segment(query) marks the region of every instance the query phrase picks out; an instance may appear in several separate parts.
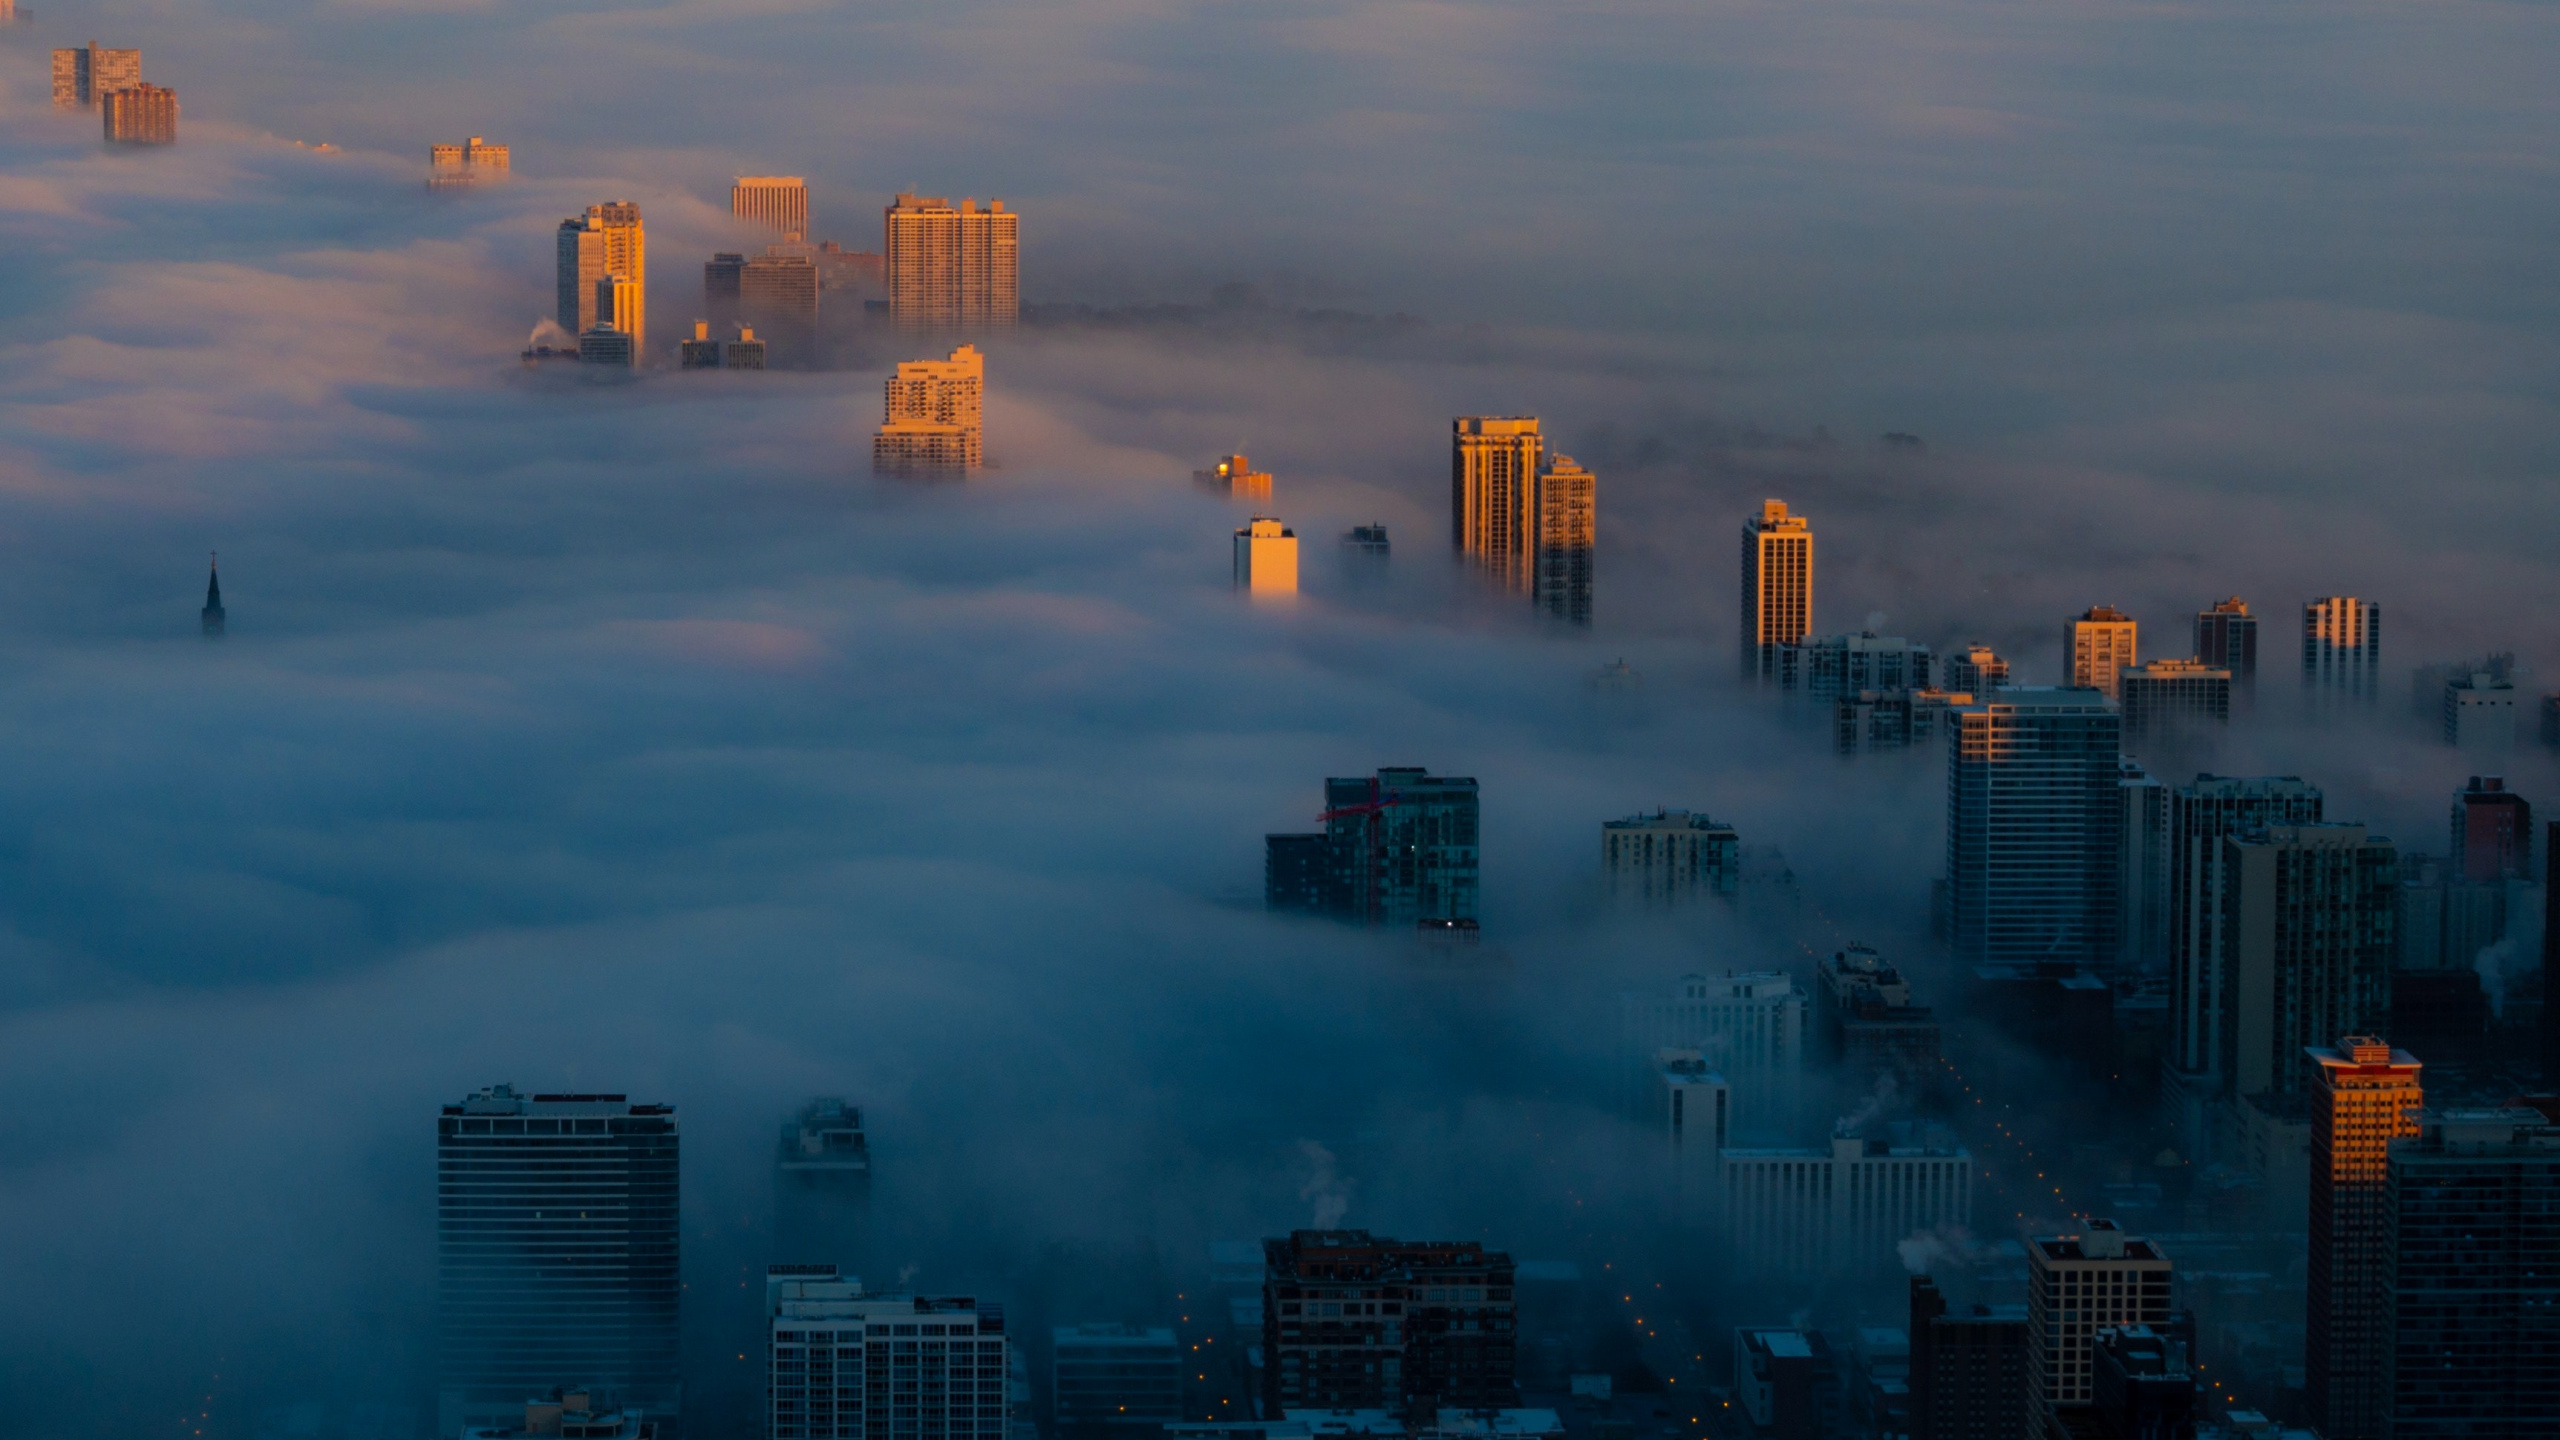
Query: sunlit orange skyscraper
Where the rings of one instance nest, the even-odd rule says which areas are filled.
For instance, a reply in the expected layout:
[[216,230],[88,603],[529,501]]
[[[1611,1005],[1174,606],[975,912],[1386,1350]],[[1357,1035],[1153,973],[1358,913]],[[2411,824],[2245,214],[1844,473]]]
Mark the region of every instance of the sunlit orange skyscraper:
[[1784,501],[1765,500],[1760,512],[1746,520],[1742,532],[1741,571],[1741,663],[1745,678],[1776,679],[1781,649],[1808,636],[1811,626],[1815,539],[1804,516],[1791,514]]
[[904,328],[1002,327],[1015,324],[1019,316],[1018,215],[994,200],[981,210],[972,199],[964,199],[956,209],[946,198],[901,193],[884,212],[884,275],[892,321]]
[[2315,1072],[2311,1096],[2311,1159],[2306,1307],[2306,1388],[2312,1421],[2329,1440],[2379,1440],[2387,1428],[2392,1335],[2386,1282],[2393,1241],[2386,1186],[2389,1143],[2419,1133],[2416,1113],[2423,1102],[2419,1061],[2375,1036],[2347,1036],[2335,1048],[2314,1046],[2305,1051]]
[[645,233],[637,204],[616,200],[588,207],[584,215],[562,221],[557,234],[557,321],[565,329],[580,336],[601,322],[631,336],[635,357],[645,350]]
[[903,361],[885,384],[884,422],[874,436],[874,468],[877,473],[936,478],[961,478],[983,465],[982,421],[984,378],[983,356],[971,345],[956,348],[945,361]]

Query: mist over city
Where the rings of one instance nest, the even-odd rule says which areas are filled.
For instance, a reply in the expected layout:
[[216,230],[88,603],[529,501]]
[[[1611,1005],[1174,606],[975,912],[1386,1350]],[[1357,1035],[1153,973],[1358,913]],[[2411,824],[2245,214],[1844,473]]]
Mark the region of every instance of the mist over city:
[[320,1440],[1939,1440],[2391,1440],[2548,1435],[2560,1406],[2560,1229],[2560,1135],[2560,1016],[2544,1004],[2560,824],[2559,12],[2542,5],[1398,0],[236,4],[0,3],[0,734],[0,1435]]

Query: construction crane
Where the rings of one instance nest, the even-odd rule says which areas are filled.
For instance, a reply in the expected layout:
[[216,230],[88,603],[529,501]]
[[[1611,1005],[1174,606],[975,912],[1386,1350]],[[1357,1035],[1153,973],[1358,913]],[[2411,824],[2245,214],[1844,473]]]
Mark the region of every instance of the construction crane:
[[1372,799],[1356,804],[1331,808],[1321,812],[1317,818],[1320,823],[1331,823],[1334,819],[1377,814],[1399,802],[1401,798],[1400,792],[1389,790],[1382,792],[1374,792]]

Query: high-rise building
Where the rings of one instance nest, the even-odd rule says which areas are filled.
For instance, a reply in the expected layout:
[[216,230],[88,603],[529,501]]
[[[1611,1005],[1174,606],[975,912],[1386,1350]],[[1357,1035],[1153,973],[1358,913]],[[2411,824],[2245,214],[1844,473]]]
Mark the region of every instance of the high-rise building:
[[2392,842],[2352,823],[2277,825],[2225,840],[2223,923],[2227,928],[2228,1018],[2222,1036],[2220,1065],[2227,1095],[2246,1098],[2267,1090],[2290,1096],[2304,1093],[2309,1076],[2296,1057],[2326,1037],[2363,1032],[2387,1016],[2398,859]]
[[1785,502],[1772,499],[1743,524],[1741,540],[1741,659],[1744,678],[1772,679],[1777,677],[1782,649],[1810,635],[1813,606],[1814,538],[1805,516],[1790,514]]
[[1795,1275],[1890,1273],[1900,1266],[1896,1245],[1914,1234],[1970,1227],[1974,1167],[1971,1157],[1944,1128],[1932,1126],[1893,1140],[1836,1132],[1827,1149],[1727,1147],[1720,1156],[1717,1206],[1737,1267],[1758,1272]]
[[225,636],[227,625],[227,613],[222,603],[218,578],[218,556],[209,562],[207,600],[200,613],[201,631],[205,638],[216,639]]
[[1489,572],[1525,587],[1536,478],[1544,462],[1543,440],[1536,417],[1458,417],[1452,424],[1452,545]]
[[1275,833],[1266,835],[1265,878],[1266,908],[1277,913],[1338,914],[1347,909],[1347,898],[1335,895],[1328,837],[1321,833]]
[[1596,480],[1569,456],[1558,456],[1539,474],[1532,528],[1531,600],[1538,610],[1584,627],[1592,622],[1592,597],[1596,527]]
[[2230,671],[2235,691],[2245,694],[2253,687],[2258,649],[2258,623],[2245,602],[2235,596],[2216,603],[2196,615],[2194,656],[2205,665]]
[[1263,1326],[1263,1414],[1275,1417],[1294,1409],[1380,1409],[1408,1419],[1435,1417],[1439,1408],[1500,1409],[1517,1405],[1515,1267],[1511,1257],[1471,1241],[1400,1242],[1357,1230],[1300,1230],[1264,1243]]
[[2551,896],[2560,895],[2560,820],[2546,822],[2545,845],[2545,904],[2541,954],[2546,991],[2541,1022],[2544,1086],[2560,1092],[2560,1003],[2552,1003],[2552,976],[2560,976],[2560,903],[2552,903]]
[[2231,712],[2232,672],[2196,660],[2158,659],[2140,666],[2127,665],[2119,672],[2118,691],[2123,717],[2123,742],[2126,753],[2140,753],[2210,733],[2227,725]]
[[2455,1440],[2545,1433],[2560,1414],[2560,1126],[2535,1108],[2418,1111],[2414,1135],[2388,1145],[2383,1208],[2389,1243],[2384,1270],[2389,1384],[2386,1434],[2393,1440]]
[[638,350],[632,336],[608,323],[601,322],[579,335],[578,359],[581,363],[629,369],[636,367],[638,360]]
[[761,371],[767,368],[766,361],[767,348],[765,342],[758,338],[753,328],[742,325],[737,328],[736,337],[722,345],[722,367],[727,369]]
[[1869,946],[1854,943],[1820,962],[1815,997],[1823,1050],[1848,1078],[1861,1083],[1878,1074],[1893,1074],[1901,1085],[1917,1087],[1926,1083],[1938,1068],[1941,1054],[1941,1028],[1930,1008],[1916,1004],[1908,980]]
[[2102,962],[2117,952],[2119,856],[2123,820],[2119,790],[2119,716],[2100,693],[2090,689],[2006,688],[1956,711],[1949,753],[1948,854],[1948,919],[1954,944],[1967,959],[1993,963]]
[[1843,755],[1905,749],[1929,744],[1948,728],[1948,718],[1955,709],[1974,703],[1978,696],[1968,692],[1931,688],[1911,689],[1861,689],[1843,692],[1832,703],[1834,749]]
[[488,143],[481,136],[471,136],[462,144],[438,143],[430,146],[430,175],[427,183],[430,189],[464,188],[507,179],[511,172],[511,151],[509,146]]
[[818,313],[820,287],[817,266],[802,246],[780,245],[768,247],[765,254],[746,260],[739,270],[739,304],[750,315],[774,319],[806,319]]
[[2340,596],[2307,601],[2303,608],[2302,669],[2304,687],[2318,696],[2372,703],[2379,689],[2381,628],[2378,603]]
[[2039,1440],[2042,1427],[2032,1408],[2032,1357],[2027,1310],[2022,1306],[1989,1307],[1976,1304],[1966,1316],[1951,1315],[1944,1296],[1931,1277],[1913,1276],[1910,1283],[1910,1384],[1913,1440]]
[[2522,795],[2506,789],[2502,776],[2473,776],[2454,797],[2450,816],[2451,863],[2462,880],[2480,882],[2531,876],[2531,806]]
[[704,265],[704,283],[706,307],[713,312],[715,321],[725,319],[735,314],[741,305],[746,257],[740,252],[718,252]]
[[1193,472],[1193,481],[1203,489],[1229,499],[1246,500],[1268,500],[1271,494],[1272,475],[1253,470],[1248,457],[1239,453],[1222,457],[1212,469]]
[[2226,1095],[2221,1056],[2231,1017],[2230,942],[2224,907],[2227,891],[2225,839],[2272,827],[2317,824],[2322,820],[2323,793],[2297,777],[2229,777],[2201,775],[2166,796],[2167,947],[2170,979],[2169,1051],[2163,1073],[2163,1109],[2187,1159],[2201,1160],[2210,1132],[2206,1110]]
[[2092,1346],[2101,1327],[2134,1325],[2165,1326],[2171,1318],[2172,1262],[2152,1241],[2125,1233],[2114,1220],[2091,1218],[2082,1234],[2032,1238],[2028,1243],[2028,1341],[2031,1354],[2031,1396],[2041,1426],[2052,1411],[2087,1407],[2094,1399]]
[[742,176],[735,179],[732,190],[732,211],[734,216],[780,232],[790,239],[797,239],[808,232],[808,195],[805,179],[794,176]]
[[1352,920],[1395,926],[1477,921],[1479,894],[1478,783],[1471,777],[1434,777],[1421,767],[1388,767],[1371,778],[1328,778],[1325,789],[1329,865]]
[[1991,690],[2006,687],[2010,680],[2010,664],[1987,645],[1972,642],[1960,653],[1950,654],[1944,661],[1941,685],[1944,690],[1969,693],[1979,699],[1987,698]]
[[1298,545],[1294,533],[1275,518],[1257,516],[1233,534],[1233,575],[1235,587],[1255,597],[1294,595],[1298,592]]
[[946,198],[900,193],[884,213],[884,277],[891,319],[903,329],[1012,326],[1019,316],[1018,215],[994,200],[983,211],[967,198],[955,210]]
[[87,47],[53,49],[51,56],[51,83],[53,104],[58,108],[100,108],[106,94],[143,85],[139,49],[104,49],[93,40]]
[[1052,1434],[1065,1440],[1105,1437],[1134,1430],[1145,1437],[1159,1434],[1162,1425],[1182,1422],[1184,1351],[1173,1330],[1114,1324],[1084,1324],[1054,1328],[1052,1351]]
[[2191,1316],[2163,1329],[2143,1325],[2101,1327],[2092,1343],[2092,1397],[2085,1427],[2075,1427],[2075,1436],[2085,1433],[2097,1440],[2190,1440],[2197,1434],[2200,1388],[2192,1357],[2194,1345]]
[[2118,787],[2122,825],[2118,861],[2118,946],[2113,973],[2120,979],[2155,976],[2166,968],[2168,950],[2170,837],[2168,828],[2169,788],[2130,758],[2120,761]]
[[1655,1056],[1655,1114],[1665,1125],[1669,1178],[1669,1213],[1676,1224],[1697,1226],[1713,1217],[1720,1158],[1731,1137],[1731,1087],[1696,1048],[1663,1048]]
[[960,478],[984,465],[982,430],[984,359],[974,346],[964,345],[954,350],[946,361],[902,361],[885,384],[884,423],[875,435],[874,468],[879,473],[912,476]]
[[1769,1440],[1819,1440],[1838,1432],[1844,1415],[1840,1368],[1827,1337],[1818,1329],[1802,1323],[1788,1326],[1740,1326],[1735,1328],[1732,1367],[1735,1401],[1751,1435]]
[[679,1413],[678,1324],[679,1300],[678,1130],[673,1106],[629,1103],[621,1094],[522,1094],[499,1084],[442,1107],[437,1136],[439,1268],[439,1434],[455,1434],[467,1420],[507,1414],[574,1374],[664,1418]]
[[804,1105],[794,1120],[782,1124],[775,1156],[774,1251],[800,1261],[829,1261],[852,1273],[865,1262],[872,1174],[862,1110],[839,1097],[818,1097]]
[[2391,1330],[2387,1279],[2392,1250],[2387,1182],[2390,1141],[2419,1133],[2415,1115],[2424,1102],[2418,1060],[2371,1035],[2348,1032],[2335,1046],[2306,1045],[2301,1052],[2311,1060],[2310,1190],[2306,1320],[2306,1393],[2311,1420],[2329,1440],[2382,1440],[2389,1432]]
[[2443,741],[2474,756],[2493,757],[2508,754],[2514,747],[2518,715],[2515,685],[2482,669],[2449,680],[2443,690],[2441,718]]
[[819,1263],[770,1266],[767,1282],[768,1352],[767,1440],[1007,1440],[1010,1425],[1009,1369],[1013,1358],[1001,1306],[966,1298],[865,1294],[859,1280],[839,1278],[834,1267]]
[[2065,647],[2068,686],[2096,689],[2111,698],[2118,696],[2120,673],[2127,668],[2138,666],[2137,621],[2110,606],[2097,606],[2066,622]]
[[[590,206],[584,215],[562,221],[557,234],[557,319],[562,328],[580,337],[600,323],[610,323],[631,337],[635,365],[645,350],[645,234],[638,206],[624,200]],[[599,294],[611,295],[612,309],[599,312]],[[628,290],[606,291],[604,281],[623,281]]]
[[171,144],[176,142],[180,107],[173,89],[139,84],[105,92],[102,103],[104,140],[114,144]]
[[1641,1098],[1651,1093],[1657,1056],[1663,1049],[1694,1049],[1733,1086],[1732,1121],[1738,1131],[1757,1138],[1789,1134],[1800,1106],[1805,1063],[1806,997],[1791,977],[1780,971],[1757,971],[1714,978],[1689,973],[1669,995],[1629,992],[1621,994],[1621,1051],[1628,1068],[1628,1095]]
[[680,342],[680,367],[684,369],[701,369],[720,368],[721,354],[721,342],[711,337],[709,321],[696,320],[693,338]]
[[1613,899],[1622,902],[1676,904],[1710,896],[1731,901],[1739,883],[1738,836],[1732,827],[1690,811],[1661,810],[1602,823],[1602,863]]
[[1391,556],[1391,544],[1387,528],[1381,523],[1352,527],[1341,539],[1341,548],[1347,564],[1359,570],[1372,572],[1384,569]]
[[1869,630],[1855,634],[1803,638],[1777,647],[1777,677],[1782,688],[1805,693],[1816,702],[1828,702],[1863,691],[1918,691],[1931,687],[1932,659],[1931,648],[1899,636],[1880,636]]

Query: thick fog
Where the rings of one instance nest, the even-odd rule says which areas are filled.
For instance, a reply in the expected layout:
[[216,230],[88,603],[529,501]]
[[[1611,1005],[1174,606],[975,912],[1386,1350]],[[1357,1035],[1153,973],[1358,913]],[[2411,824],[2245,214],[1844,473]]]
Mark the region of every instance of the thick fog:
[[[1646,1263],[1635,1128],[1610,1091],[1618,992],[1871,939],[1951,1006],[1954,977],[1925,939],[1944,844],[1941,752],[1836,758],[1823,726],[1733,681],[1737,527],[1765,495],[1809,513],[1820,540],[1816,627],[1995,645],[2029,682],[2057,681],[2064,617],[2103,602],[2142,620],[2146,655],[2181,654],[2194,611],[2236,593],[2264,615],[2262,703],[2210,763],[2322,784],[2331,813],[2440,852],[2447,792],[2476,768],[2406,717],[2408,667],[2498,649],[2560,677],[2560,402],[2556,12],[2526,3],[1276,3],[99,3],[55,0],[0,34],[0,816],[0,1435],[246,1433],[262,1405],[426,1389],[432,1362],[435,1107],[492,1081],[673,1102],[683,1120],[689,1386],[708,1408],[750,1396],[774,1127],[808,1095],[844,1094],[869,1114],[885,1275],[1038,1304],[1077,1265],[1127,1284],[1053,1296],[1058,1321],[1148,1302],[1141,1270],[1320,1218],[1591,1262]],[[875,481],[867,452],[896,338],[848,328],[838,368],[592,381],[515,359],[552,302],[552,227],[602,199],[642,205],[658,344],[697,314],[701,260],[746,241],[722,202],[737,173],[807,175],[817,237],[876,249],[879,206],[905,186],[1019,209],[1025,301],[1096,308],[989,341],[988,473],[958,487]],[[1312,827],[1324,778],[1405,763],[1483,782],[1484,944],[1457,954],[1262,911],[1262,835]],[[1448,420],[1525,413],[1600,477],[1594,626],[1547,623],[1447,559]],[[1611,915],[1598,886],[1598,822],[1661,805],[1705,810],[1787,856],[1808,909],[1797,931]],[[178,146],[119,154],[47,102],[48,46],[132,46],[185,106]],[[2371,718],[2315,729],[2291,705],[2297,607],[2327,593],[2382,602],[2386,681]],[[1303,537],[1306,595],[1248,606],[1229,587],[1230,507],[1186,477],[1239,445],[1277,477],[1271,507]],[[514,147],[513,183],[457,197],[424,189],[425,146],[472,133]],[[1357,587],[1335,566],[1334,537],[1375,520],[1395,537],[1389,579]],[[210,552],[219,551],[229,636],[195,633]],[[2519,749],[2510,783],[2560,801],[2550,752]],[[1595,693],[1592,673],[1623,657],[1642,691]]]

